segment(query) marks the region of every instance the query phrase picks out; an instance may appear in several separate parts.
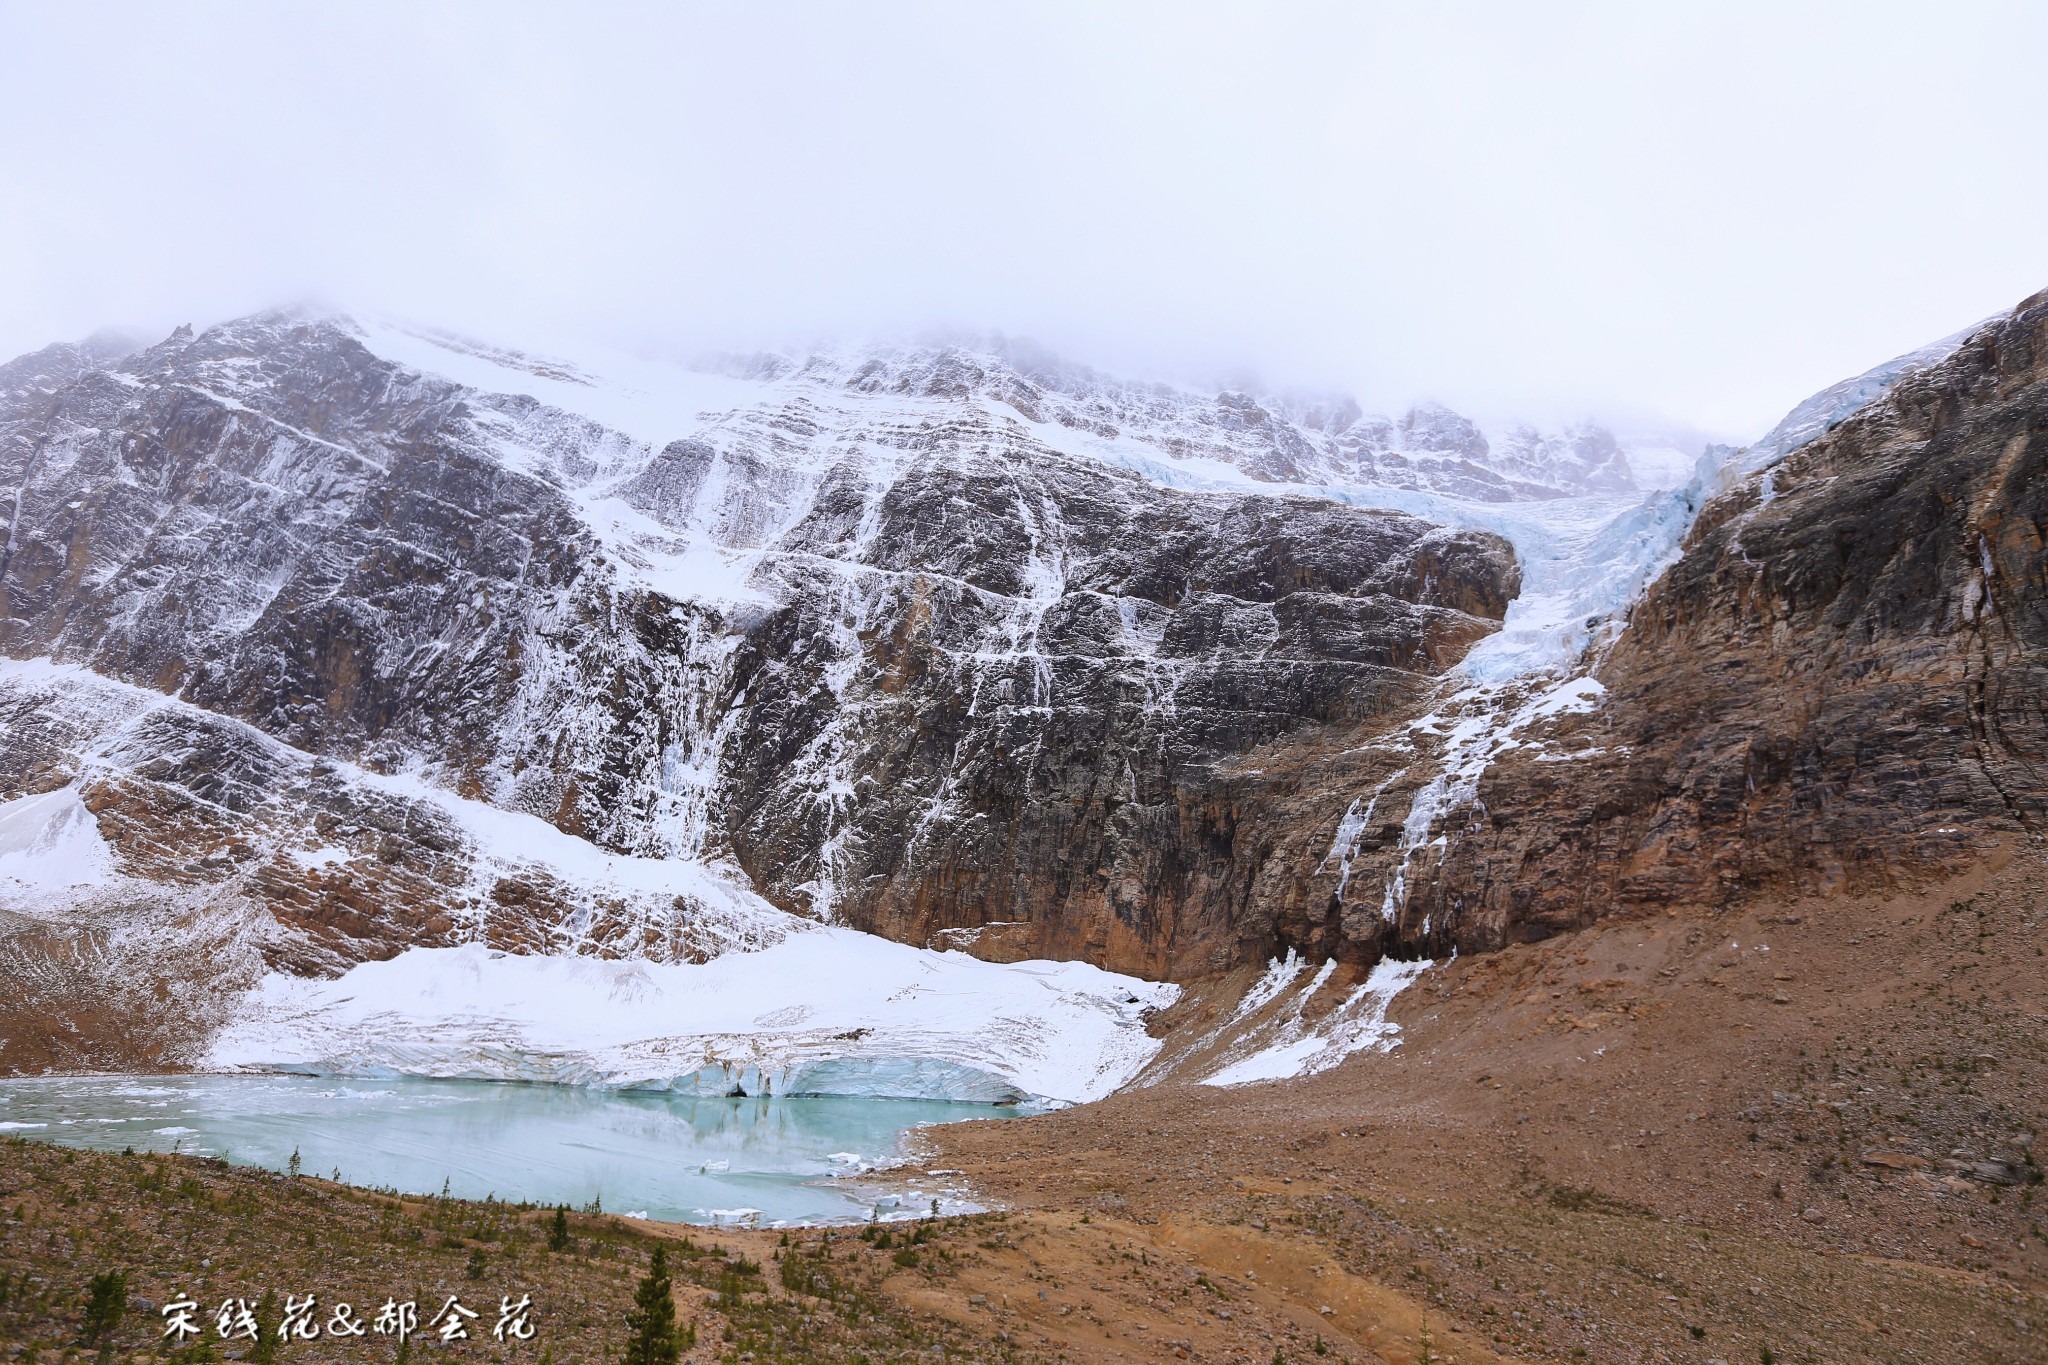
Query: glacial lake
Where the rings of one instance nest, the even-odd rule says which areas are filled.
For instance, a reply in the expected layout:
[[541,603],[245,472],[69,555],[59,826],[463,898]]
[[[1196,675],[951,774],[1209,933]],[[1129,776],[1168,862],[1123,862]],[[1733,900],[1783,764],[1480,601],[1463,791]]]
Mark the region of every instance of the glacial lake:
[[482,1199],[583,1208],[598,1201],[605,1212],[692,1223],[841,1223],[928,1213],[933,1198],[945,1213],[968,1210],[965,1194],[942,1177],[923,1180],[900,1203],[864,1187],[858,1173],[901,1155],[909,1130],[930,1124],[1011,1116],[1016,1110],[991,1105],[863,1098],[717,1098],[554,1085],[408,1078],[348,1078],[237,1074],[183,1076],[26,1078],[0,1081],[0,1134],[97,1150],[178,1151],[283,1171],[296,1148],[304,1172],[363,1186]]

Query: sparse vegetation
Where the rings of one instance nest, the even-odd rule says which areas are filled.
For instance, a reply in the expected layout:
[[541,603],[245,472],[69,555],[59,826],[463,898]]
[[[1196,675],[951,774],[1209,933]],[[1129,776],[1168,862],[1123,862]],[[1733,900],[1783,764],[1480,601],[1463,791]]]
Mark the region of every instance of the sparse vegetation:
[[[286,1293],[375,1305],[390,1297],[418,1302],[422,1325],[450,1294],[486,1314],[462,1348],[470,1360],[665,1365],[696,1347],[709,1320],[724,1360],[751,1352],[761,1365],[820,1365],[896,1359],[938,1346],[960,1359],[986,1338],[903,1307],[885,1288],[892,1275],[930,1286],[957,1272],[957,1254],[996,1226],[988,1217],[920,1222],[854,1238],[828,1229],[797,1233],[776,1251],[776,1275],[741,1248],[706,1246],[695,1233],[565,1210],[356,1190],[191,1157],[90,1153],[0,1138],[0,1187],[22,1191],[0,1242],[0,1340],[50,1344],[99,1336],[125,1360],[138,1355],[180,1365],[239,1358],[254,1365],[292,1359],[307,1348],[276,1339]],[[160,1304],[185,1293],[202,1303],[205,1334],[175,1351],[161,1341],[156,1316],[118,1312],[132,1294]],[[516,1349],[488,1335],[500,1294],[533,1296],[536,1339]],[[210,1310],[229,1294],[249,1298],[262,1332],[247,1345],[217,1341]],[[135,1269],[125,1272],[102,1269],[117,1251]],[[771,1249],[766,1234],[751,1234],[763,1252]]]

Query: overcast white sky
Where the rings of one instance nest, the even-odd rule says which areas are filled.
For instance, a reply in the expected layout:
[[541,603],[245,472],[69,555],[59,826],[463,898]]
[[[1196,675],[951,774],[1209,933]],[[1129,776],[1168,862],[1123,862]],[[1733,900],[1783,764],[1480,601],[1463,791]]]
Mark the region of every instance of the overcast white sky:
[[123,323],[159,331],[313,295],[528,344],[583,338],[694,349],[957,326],[1020,333],[1121,373],[1255,376],[1271,386],[1344,387],[1381,406],[1429,396],[1491,412],[1661,414],[1737,438],[1755,435],[1807,392],[2013,304],[2048,282],[2048,119],[2040,99],[2048,6],[2036,3],[1317,5],[430,5],[0,3],[0,353]]

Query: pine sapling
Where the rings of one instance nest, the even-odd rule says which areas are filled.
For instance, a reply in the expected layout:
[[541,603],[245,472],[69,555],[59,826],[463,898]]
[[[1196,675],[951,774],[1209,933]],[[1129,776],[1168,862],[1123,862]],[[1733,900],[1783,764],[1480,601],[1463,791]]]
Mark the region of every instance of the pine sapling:
[[256,1308],[257,1337],[243,1358],[252,1365],[271,1365],[277,1354],[277,1330],[281,1322],[281,1314],[274,1289],[266,1289]]
[[97,1344],[111,1335],[126,1307],[127,1283],[125,1272],[118,1270],[108,1270],[92,1277],[87,1288],[87,1303],[82,1328],[82,1338],[87,1345]]
[[624,1365],[675,1365],[683,1346],[677,1332],[672,1285],[664,1247],[657,1245],[653,1252],[648,1274],[640,1282],[634,1295],[634,1307],[626,1313],[628,1338],[624,1355]]

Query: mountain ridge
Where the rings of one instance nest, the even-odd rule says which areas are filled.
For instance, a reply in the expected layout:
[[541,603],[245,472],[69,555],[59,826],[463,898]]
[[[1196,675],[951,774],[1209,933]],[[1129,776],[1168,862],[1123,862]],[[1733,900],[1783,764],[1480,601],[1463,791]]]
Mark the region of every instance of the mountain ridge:
[[[1319,485],[1339,438],[1373,422],[1353,410],[1304,408],[1278,423],[1275,412],[1080,369],[992,368],[973,352],[812,359],[738,374],[641,369],[623,378],[443,336],[305,313],[270,313],[117,357],[118,341],[48,348],[0,367],[0,469],[16,484],[0,570],[0,652],[63,659],[252,726],[311,756],[527,814],[600,851],[706,868],[782,912],[1005,959],[1068,957],[1157,978],[1193,978],[1287,951],[1362,971],[1379,958],[1482,948],[1584,922],[1583,876],[1532,873],[1483,850],[1503,811],[1563,801],[1613,768],[1583,736],[1614,725],[1620,664],[1659,640],[1641,586],[1698,555],[1703,527],[1806,513],[1803,454],[1708,455],[1689,486],[1491,501],[1405,483]],[[380,912],[386,869],[480,866],[481,851],[416,827],[400,806],[335,843],[331,797],[288,815],[254,797],[224,823],[214,818],[204,857],[158,860],[156,876],[269,907],[292,929],[265,949],[294,970],[332,972],[419,945],[541,943],[555,924],[616,922],[588,941],[598,952],[717,953],[688,897],[621,915],[625,900],[599,883],[429,872],[405,894],[440,907],[409,927]],[[104,831],[215,807],[208,766],[227,763],[232,729],[141,759],[150,780],[106,783],[87,805]],[[1796,413],[1802,452],[1835,440],[1842,413],[1985,360],[2034,305],[1820,395]],[[79,781],[93,724],[16,726],[6,796],[40,798]],[[1431,448],[1465,452],[1445,467],[1517,458],[1457,414],[1429,408],[1388,424]],[[60,714],[16,679],[16,715]],[[1667,887],[1666,897],[1729,894],[1713,879]]]
[[[290,745],[388,772],[420,770],[455,793],[526,811],[620,853],[737,858],[786,910],[833,914],[839,853],[857,859],[861,818],[886,857],[902,811],[889,799],[849,815],[840,791],[854,761],[910,763],[906,792],[930,817],[957,778],[957,752],[889,753],[896,736],[949,706],[963,724],[986,686],[996,715],[1033,716],[1066,671],[1077,720],[1118,690],[1171,684],[1172,708],[1119,759],[1127,773],[1156,770],[1397,694],[1453,661],[1516,595],[1513,553],[1486,533],[1434,529],[1410,516],[1252,494],[1163,490],[1097,460],[1062,454],[972,411],[895,416],[865,426],[859,447],[804,454],[810,399],[737,413],[721,446],[686,438],[651,452],[632,435],[520,395],[485,392],[382,360],[333,321],[271,315],[159,344],[109,368],[62,350],[11,370],[60,369],[56,391],[10,410],[6,453],[19,484],[0,587],[0,649],[73,661],[255,726]],[[896,731],[837,703],[856,681],[866,704],[913,718]],[[909,938],[980,921],[966,906],[944,910]],[[781,763],[808,755],[814,778],[790,800]],[[889,613],[917,642],[864,633],[869,612]],[[710,812],[718,791],[751,793],[747,810]],[[1105,791],[1090,819],[1107,822],[1126,801]],[[1098,714],[1080,745],[1116,744]],[[1177,732],[1196,746],[1177,759],[1160,746]],[[1104,834],[1106,849],[1140,847],[1132,834]],[[789,677],[764,703],[764,669]],[[393,952],[403,937],[344,951]],[[1240,673],[1269,696],[1252,706]]]

